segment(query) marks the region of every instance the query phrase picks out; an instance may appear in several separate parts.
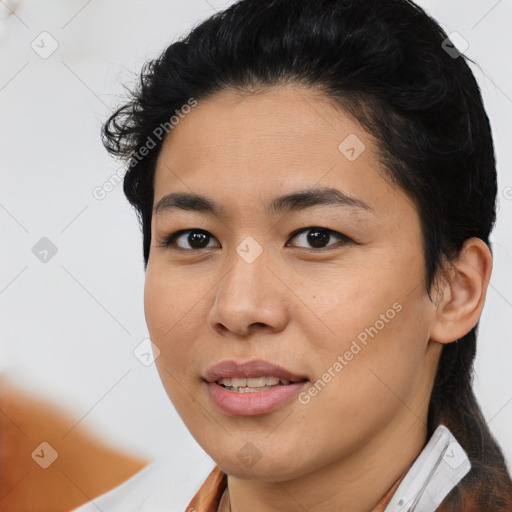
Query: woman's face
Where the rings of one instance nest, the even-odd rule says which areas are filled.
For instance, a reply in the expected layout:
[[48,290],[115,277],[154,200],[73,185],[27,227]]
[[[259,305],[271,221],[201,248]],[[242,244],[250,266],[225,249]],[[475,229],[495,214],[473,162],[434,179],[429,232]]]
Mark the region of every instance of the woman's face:
[[[405,444],[424,432],[429,396],[440,345],[429,340],[435,309],[426,295],[421,230],[418,214],[409,197],[383,177],[374,140],[358,124],[312,90],[285,86],[243,96],[227,90],[200,102],[174,126],[164,142],[156,167],[152,240],[146,278],[145,311],[151,340],[161,351],[156,363],[167,393],[192,435],[225,472],[239,477],[273,481],[292,479],[371,451],[394,436]],[[169,194],[200,195],[204,200],[186,200]],[[185,230],[166,245],[171,234]],[[281,382],[288,376],[294,383]]]

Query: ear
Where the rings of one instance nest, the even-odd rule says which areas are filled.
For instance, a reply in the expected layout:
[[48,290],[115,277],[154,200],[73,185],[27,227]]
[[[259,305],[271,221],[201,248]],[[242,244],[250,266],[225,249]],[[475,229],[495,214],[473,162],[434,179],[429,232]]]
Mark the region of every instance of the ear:
[[445,344],[461,338],[471,330],[479,320],[484,304],[492,269],[492,255],[488,246],[480,238],[471,238],[466,241],[458,259],[448,268],[440,286],[434,321],[431,328],[430,338],[434,341]]

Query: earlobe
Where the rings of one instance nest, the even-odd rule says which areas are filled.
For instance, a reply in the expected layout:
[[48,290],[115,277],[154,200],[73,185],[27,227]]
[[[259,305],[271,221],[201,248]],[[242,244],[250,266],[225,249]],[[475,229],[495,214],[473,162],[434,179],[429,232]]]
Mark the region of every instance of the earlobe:
[[458,259],[452,263],[445,275],[439,293],[434,322],[432,326],[430,337],[433,341],[445,344],[461,338],[471,330],[479,320],[484,304],[492,269],[492,256],[489,248],[480,238],[471,238],[466,241]]

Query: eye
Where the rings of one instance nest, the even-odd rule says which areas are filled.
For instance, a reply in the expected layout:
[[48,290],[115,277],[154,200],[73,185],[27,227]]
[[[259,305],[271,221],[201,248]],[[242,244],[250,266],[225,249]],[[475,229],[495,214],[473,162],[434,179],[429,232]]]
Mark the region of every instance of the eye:
[[[219,247],[219,245],[211,245],[210,242],[215,238],[208,231],[200,229],[188,229],[177,231],[168,236],[160,245],[165,247],[169,247],[192,251],[211,248],[212,247]],[[302,228],[292,233],[290,240],[297,238],[302,238],[303,242],[309,243],[311,247],[303,247],[306,249],[322,249],[334,245],[331,239],[337,240],[343,244],[353,242],[350,238],[343,234],[326,228],[318,227]]]
[[212,247],[209,243],[213,237],[209,232],[201,229],[190,229],[184,230],[177,231],[168,236],[161,245],[166,247],[175,246],[180,249],[187,250],[193,250],[204,249]]
[[[306,228],[303,228],[293,233],[291,239],[295,238],[299,238],[303,241],[311,245],[313,249],[320,249],[334,245],[329,243],[332,238],[337,239],[342,242],[342,244],[353,242],[350,238],[343,234],[326,228],[318,227],[310,227]],[[306,249],[310,249],[310,247],[305,247]]]

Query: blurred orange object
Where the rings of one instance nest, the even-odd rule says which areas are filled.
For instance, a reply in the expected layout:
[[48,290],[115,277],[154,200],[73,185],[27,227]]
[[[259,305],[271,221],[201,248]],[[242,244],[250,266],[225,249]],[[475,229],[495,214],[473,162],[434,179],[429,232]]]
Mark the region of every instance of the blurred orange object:
[[35,399],[24,392],[6,387],[3,380],[0,390],[0,512],[64,512],[69,511],[117,486],[147,465],[148,461],[131,456],[109,447],[86,431],[78,424],[75,428],[76,421],[51,404]]

